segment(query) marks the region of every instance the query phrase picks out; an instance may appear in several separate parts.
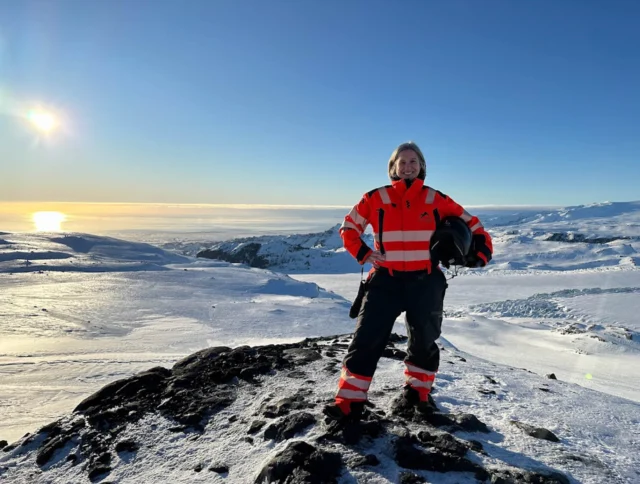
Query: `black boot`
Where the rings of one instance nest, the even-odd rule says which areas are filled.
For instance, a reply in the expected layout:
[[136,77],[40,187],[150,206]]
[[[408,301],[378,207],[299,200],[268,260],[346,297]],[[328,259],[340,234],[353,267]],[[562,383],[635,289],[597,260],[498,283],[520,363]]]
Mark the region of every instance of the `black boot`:
[[423,414],[430,414],[439,410],[430,394],[429,393],[427,401],[421,401],[418,391],[407,385],[403,387],[402,394],[392,402],[392,412],[397,415],[411,419],[411,416],[416,412]]
[[352,402],[350,405],[350,414],[345,414],[337,404],[333,403],[326,405],[323,409],[323,414],[333,421],[340,422],[355,422],[361,420],[363,417],[366,402],[362,401],[358,402]]
[[439,410],[434,401],[430,392],[428,395],[428,401],[421,401],[418,391],[407,385],[403,389],[403,397],[421,413],[430,413]]

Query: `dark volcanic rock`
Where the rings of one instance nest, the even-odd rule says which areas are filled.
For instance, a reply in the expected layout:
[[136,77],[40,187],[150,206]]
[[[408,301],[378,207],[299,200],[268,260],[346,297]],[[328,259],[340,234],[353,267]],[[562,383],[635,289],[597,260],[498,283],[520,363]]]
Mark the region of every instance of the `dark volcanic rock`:
[[496,395],[496,393],[494,390],[480,389],[479,388],[478,392],[484,395]]
[[366,454],[368,455],[358,457],[352,460],[348,463],[349,467],[354,468],[365,466],[376,466],[380,464],[379,459],[375,455],[371,454]]
[[160,388],[171,371],[162,367],[157,367],[141,373],[129,378],[112,382],[104,387],[96,393],[90,396],[77,405],[74,411],[79,412],[83,412],[95,407],[105,407],[105,404],[113,400],[118,399],[124,400],[132,397],[139,392],[150,391],[156,390]]
[[272,418],[289,414],[291,410],[301,410],[314,407],[310,403],[306,401],[303,393],[301,392],[292,397],[284,397],[274,404],[267,402],[263,403],[260,408],[259,413],[268,418]]
[[275,457],[264,467],[256,480],[256,484],[271,483],[295,484],[302,483],[314,484],[335,483],[342,472],[343,464],[339,454],[322,451],[303,441],[299,441],[290,444],[287,448]]
[[132,440],[122,440],[115,445],[115,450],[117,453],[126,452],[135,452],[140,449],[139,448],[139,444]]
[[71,438],[74,432],[85,427],[86,423],[84,419],[77,419],[71,423],[67,432],[64,432],[62,421],[58,420],[44,426],[38,431],[38,435],[47,435],[39,447],[36,459],[36,463],[40,466],[46,465],[53,456],[56,450],[63,448]]
[[317,351],[313,349],[305,348],[291,348],[283,351],[283,357],[286,359],[295,363],[299,363],[303,364],[312,362],[321,359],[322,355]]
[[426,479],[414,473],[405,471],[400,473],[399,480],[399,484],[416,484],[425,483]]
[[95,455],[91,458],[87,469],[89,478],[92,482],[103,475],[109,473],[111,470],[110,462],[111,464],[111,453],[105,452],[96,457]]
[[418,404],[408,401],[401,395],[396,398],[392,404],[392,414],[402,418],[402,419],[419,423],[427,423],[435,427],[442,428],[452,431],[458,431],[479,432],[488,433],[489,431],[486,425],[471,414],[445,414],[439,411],[432,399],[427,403],[422,403]]
[[110,473],[111,467],[107,465],[97,465],[88,467],[88,475],[89,479],[93,482],[103,475]]
[[[86,467],[90,479],[97,479],[110,471],[111,455],[109,450],[134,452],[138,448],[136,443],[129,441],[116,442],[118,435],[130,424],[136,422],[148,413],[157,413],[177,423],[173,428],[177,432],[204,431],[209,418],[235,401],[238,379],[251,379],[258,375],[285,370],[289,371],[321,358],[315,342],[280,345],[270,345],[254,348],[246,346],[236,348],[220,347],[209,348],[195,353],[177,362],[172,369],[157,367],[125,379],[113,382],[82,401],[74,410],[85,418],[70,421],[59,420],[42,428],[37,434],[46,436],[38,446],[36,460],[39,465],[44,465],[72,439],[80,445],[74,456],[76,462],[88,461]],[[277,438],[288,438],[303,428],[315,422],[315,418],[308,413],[277,426],[274,431]],[[285,414],[294,409],[307,408],[310,404],[303,399],[304,391],[297,396],[282,400],[275,405],[275,412]],[[36,436],[25,437],[21,445],[29,444]]]
[[572,232],[565,233],[563,232],[556,232],[551,234],[543,240],[547,241],[573,243],[602,244],[606,244],[618,240],[631,240],[632,238],[628,236],[595,237],[590,237],[584,234]]
[[551,373],[546,375],[546,377],[549,379],[557,380],[557,378],[555,374],[553,373]]
[[250,434],[254,434],[260,431],[262,428],[266,423],[266,422],[262,420],[253,421],[248,430],[249,435]]
[[66,444],[69,441],[70,437],[65,435],[64,436],[58,435],[52,439],[46,444],[42,446],[36,457],[36,463],[41,466],[47,463],[52,457],[56,450],[63,448]]
[[489,433],[490,431],[486,425],[478,419],[475,415],[469,414],[453,414],[452,419],[464,430],[470,432],[476,432]]
[[5,440],[0,440],[0,450],[4,449],[8,444],[9,443]]
[[554,433],[546,429],[542,428],[538,428],[521,422],[515,421],[511,421],[511,423],[525,432],[526,434],[535,438],[546,440],[554,442],[559,442],[560,440]]
[[551,471],[552,472],[539,473],[522,470],[512,470],[505,469],[501,470],[490,470],[491,479],[489,483],[494,484],[570,484],[570,480],[562,473]]
[[485,454],[484,449],[482,443],[476,440],[466,440],[462,442],[472,451],[480,453]]
[[435,448],[441,451],[450,453],[455,455],[464,456],[468,450],[468,446],[454,438],[451,434],[443,433],[437,434],[433,434],[427,431],[422,431],[418,433],[418,438],[423,445]]
[[309,426],[316,423],[316,418],[312,415],[306,412],[302,412],[285,417],[278,422],[272,424],[264,431],[264,439],[272,439],[278,441],[289,439]]
[[[254,415],[257,420],[253,421],[244,414],[232,412],[219,420],[232,432],[256,434],[267,425],[262,417],[275,418],[264,432],[264,438],[279,441],[298,436],[316,423],[319,406],[332,400],[309,381],[302,366],[319,359],[328,339],[310,338],[300,343],[254,347],[218,347],[202,350],[179,361],[170,369],[157,367],[108,385],[79,404],[75,415],[55,421],[10,446],[0,441],[3,450],[35,454],[35,460],[42,468],[37,476],[45,481],[49,467],[79,465],[87,473],[90,480],[101,481],[111,472],[112,458],[119,454],[118,467],[136,461],[123,453],[136,452],[145,441],[123,440],[125,428],[149,414],[156,414],[171,422],[163,429],[188,434],[172,436],[186,442],[197,439],[207,430],[207,437],[215,438],[215,427],[207,428],[209,420],[236,400],[238,394],[246,396],[253,409],[264,393],[268,394]],[[481,482],[509,482],[539,484],[564,484],[562,473],[537,474],[514,468],[486,470],[466,457],[469,450],[484,453],[481,442],[460,440],[449,433],[459,431],[488,432],[487,426],[472,415],[442,413],[433,401],[418,405],[395,400],[388,417],[383,410],[364,406],[361,414],[345,419],[326,414],[325,433],[311,444],[302,440],[291,443],[263,468],[256,482],[307,483],[336,483],[344,469],[340,454],[328,452],[326,447],[339,448],[357,445],[358,456],[350,458],[349,468],[380,465],[378,458],[371,453],[392,441],[392,454],[400,466],[409,469],[442,472],[472,472]],[[297,394],[288,396],[275,390],[269,395],[269,379],[274,373],[283,378],[296,377]],[[190,471],[201,472],[209,466],[211,472],[227,474],[230,469],[223,463],[208,464],[196,460],[185,464]],[[403,482],[422,482],[419,475],[404,471],[398,478]],[[390,344],[387,349],[400,360],[399,351]],[[332,371],[339,371],[339,362],[331,362]],[[244,441],[254,444],[252,436],[241,436]],[[0,467],[0,478],[11,472]],[[412,435],[408,429],[417,427],[418,436]],[[407,338],[396,336],[395,341],[400,342]],[[545,429],[530,428],[537,434]],[[455,477],[445,479],[454,483]],[[254,381],[249,385],[242,380]]]
[[409,469],[433,471],[442,473],[447,472],[484,472],[483,468],[463,457],[432,449],[428,451],[417,448],[412,437],[399,437],[393,442],[394,450],[394,457],[397,463],[402,467]]
[[270,264],[268,259],[258,254],[262,244],[255,242],[248,242],[240,245],[231,251],[227,251],[220,249],[206,249],[201,251],[196,254],[196,257],[220,260],[229,262],[246,264],[252,267],[261,268],[267,268]]
[[230,347],[219,346],[221,347],[213,347],[198,351],[182,359],[175,363],[172,369],[174,374],[189,372],[202,365],[202,362],[208,360],[214,360],[223,354],[231,351]]

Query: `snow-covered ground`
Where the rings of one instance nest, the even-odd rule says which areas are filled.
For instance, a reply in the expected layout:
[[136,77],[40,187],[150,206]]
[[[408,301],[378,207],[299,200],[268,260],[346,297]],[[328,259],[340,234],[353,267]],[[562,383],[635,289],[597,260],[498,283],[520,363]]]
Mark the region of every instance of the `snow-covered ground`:
[[299,340],[308,335],[349,333],[352,326],[347,316],[348,302],[336,295],[320,289],[316,284],[295,281],[286,275],[214,261],[197,261],[192,263],[167,266],[165,271],[114,272],[94,273],[60,271],[0,274],[0,439],[13,440],[73,408],[82,399],[111,381],[157,365],[171,366],[176,360],[204,347],[220,345],[264,344],[269,342]]
[[[540,374],[555,373],[559,379],[640,402],[640,270],[616,268],[585,271],[512,273],[508,271],[486,272],[476,275],[465,272],[449,281],[445,303],[445,321],[443,325],[443,337],[457,348],[493,362],[525,368]],[[360,274],[328,275],[298,275],[292,276],[302,281],[312,281],[351,300],[357,291]],[[401,333],[403,320],[400,316],[395,330]]]
[[[453,353],[466,357],[466,365],[445,364],[437,384],[438,399],[443,405],[473,412],[501,434],[493,444],[506,455],[518,454],[523,467],[532,459],[571,472],[579,482],[638,482],[640,446],[640,203],[604,204],[524,214],[487,212],[485,220],[495,238],[496,259],[486,270],[465,270],[449,282],[442,342]],[[154,245],[92,235],[0,233],[0,438],[11,442],[70,411],[88,395],[110,382],[155,366],[171,367],[175,361],[200,349],[217,345],[254,345],[351,332],[355,323],[346,316],[360,276],[349,255],[340,249],[333,231],[315,236],[263,238],[263,248],[276,247],[280,262],[267,269],[193,258],[194,252],[208,247],[207,242],[168,241]],[[240,438],[229,436],[214,441],[182,442],[178,436],[162,456],[149,449],[139,458],[157,468],[168,481],[197,482],[171,473],[171,462],[178,463],[187,452],[205,456],[214,448],[244,462],[245,474],[230,474],[234,482],[250,482],[254,467],[277,450],[271,443],[245,448]],[[578,460],[559,462],[558,453],[522,437],[507,421],[516,418],[562,433],[570,450],[599,465],[587,466]],[[393,395],[380,389],[398,387],[402,380],[398,362],[384,360],[374,381],[372,398],[384,406]],[[486,374],[498,382],[495,395],[477,393]],[[154,482],[153,473],[120,477],[123,482]],[[398,476],[391,470],[376,477],[360,475],[372,482],[391,482]],[[329,396],[337,382],[324,376],[319,391]],[[560,382],[544,379],[546,373],[555,373]],[[403,333],[401,316],[394,331]],[[576,234],[592,242],[575,242]],[[67,482],[62,471],[55,482]],[[286,380],[272,384],[287,386]]]

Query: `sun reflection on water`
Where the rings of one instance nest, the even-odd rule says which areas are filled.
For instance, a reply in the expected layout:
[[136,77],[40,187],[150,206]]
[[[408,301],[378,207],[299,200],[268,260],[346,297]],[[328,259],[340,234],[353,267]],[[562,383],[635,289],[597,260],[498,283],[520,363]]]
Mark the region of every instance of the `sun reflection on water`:
[[37,232],[60,232],[62,229],[62,223],[67,219],[64,213],[53,211],[41,211],[33,213],[32,218]]

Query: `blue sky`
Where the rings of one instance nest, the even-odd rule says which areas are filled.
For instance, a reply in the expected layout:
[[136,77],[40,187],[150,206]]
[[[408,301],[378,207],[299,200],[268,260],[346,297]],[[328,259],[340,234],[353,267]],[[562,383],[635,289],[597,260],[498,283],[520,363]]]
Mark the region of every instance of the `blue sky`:
[[[79,0],[37,1],[0,1],[0,201],[55,201],[352,205],[366,191],[387,183],[386,162],[396,145],[411,138],[421,146],[428,161],[428,183],[467,205],[502,204],[566,205],[640,199],[640,31],[637,27],[640,3],[633,1],[374,1],[253,1]],[[37,105],[51,109],[61,118],[61,127],[45,138],[23,123],[26,112]]]

